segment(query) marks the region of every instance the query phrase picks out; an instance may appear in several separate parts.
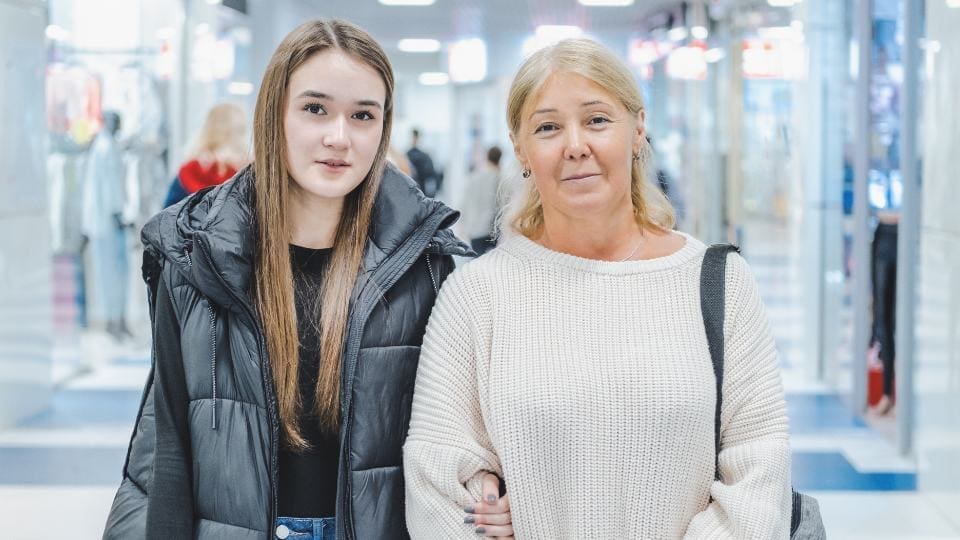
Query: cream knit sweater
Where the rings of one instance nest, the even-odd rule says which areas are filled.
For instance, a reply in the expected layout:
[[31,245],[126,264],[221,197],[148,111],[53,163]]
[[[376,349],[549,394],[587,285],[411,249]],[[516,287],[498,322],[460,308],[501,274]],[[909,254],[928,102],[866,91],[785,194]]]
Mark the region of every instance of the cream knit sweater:
[[458,269],[445,283],[429,321],[418,370],[409,435],[404,448],[407,524],[413,539],[477,538],[472,526],[463,523],[464,507],[480,499],[479,472],[492,471],[505,478],[517,539],[787,538],[790,520],[790,456],[788,424],[775,347],[753,278],[743,258],[730,255],[726,277],[725,372],[720,463],[721,481],[714,481],[714,428],[715,382],[699,305],[699,276],[705,245],[686,234],[686,246],[670,256],[644,261],[602,262],[554,252],[522,236],[512,237],[487,255]]

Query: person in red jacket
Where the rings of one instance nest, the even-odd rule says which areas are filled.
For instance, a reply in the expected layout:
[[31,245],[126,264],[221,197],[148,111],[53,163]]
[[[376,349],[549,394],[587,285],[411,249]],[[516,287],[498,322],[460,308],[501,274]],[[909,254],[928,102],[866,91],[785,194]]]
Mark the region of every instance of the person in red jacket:
[[182,165],[168,192],[164,206],[167,207],[204,188],[221,184],[235,175],[237,171],[249,162],[245,114],[239,106],[229,103],[223,103],[212,108],[208,113],[204,124],[187,162]]

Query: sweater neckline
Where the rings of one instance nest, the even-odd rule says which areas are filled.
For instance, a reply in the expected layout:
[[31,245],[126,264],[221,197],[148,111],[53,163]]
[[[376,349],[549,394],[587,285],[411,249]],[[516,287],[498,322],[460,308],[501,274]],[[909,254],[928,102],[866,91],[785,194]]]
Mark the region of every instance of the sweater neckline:
[[686,233],[679,231],[674,231],[686,240],[684,246],[672,254],[656,258],[618,262],[585,258],[552,250],[520,234],[516,234],[505,241],[502,247],[507,251],[523,258],[530,259],[552,266],[560,266],[583,272],[613,275],[627,275],[659,271],[677,267],[703,254],[706,248],[703,243]]

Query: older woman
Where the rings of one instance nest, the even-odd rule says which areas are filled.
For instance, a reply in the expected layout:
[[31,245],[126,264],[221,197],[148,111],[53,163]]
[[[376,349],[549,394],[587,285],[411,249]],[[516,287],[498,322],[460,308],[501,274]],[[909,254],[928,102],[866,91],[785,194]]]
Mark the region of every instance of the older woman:
[[[644,177],[650,149],[645,137],[643,102],[629,71],[614,55],[593,41],[568,40],[534,54],[521,66],[510,91],[507,122],[525,181],[503,223],[507,238],[491,253],[455,272],[444,285],[429,321],[418,370],[409,435],[404,448],[408,526],[413,538],[450,538],[499,533],[494,519],[470,511],[485,493],[480,486],[484,471],[500,474],[509,492],[514,531],[521,538],[787,538],[790,521],[790,455],[787,419],[775,347],[752,275],[741,257],[731,256],[726,273],[725,371],[721,417],[721,441],[716,480],[714,434],[715,381],[700,309],[699,277],[706,246],[688,234],[672,232],[673,214],[668,202]],[[457,513],[465,517],[462,527],[450,526]]]

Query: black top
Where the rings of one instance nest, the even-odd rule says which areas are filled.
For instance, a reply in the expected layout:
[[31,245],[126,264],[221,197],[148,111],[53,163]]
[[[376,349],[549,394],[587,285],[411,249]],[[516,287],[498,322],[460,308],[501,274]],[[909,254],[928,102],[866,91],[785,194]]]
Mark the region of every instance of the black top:
[[315,395],[319,366],[320,344],[319,328],[320,312],[320,290],[324,273],[333,249],[312,249],[291,245],[291,260],[294,272],[295,296],[300,343],[299,352],[299,384],[302,407],[299,417],[300,432],[310,445],[310,450],[297,452],[282,444],[278,458],[278,516],[317,518],[335,516],[339,455],[339,431],[328,432],[320,429],[315,411]]

